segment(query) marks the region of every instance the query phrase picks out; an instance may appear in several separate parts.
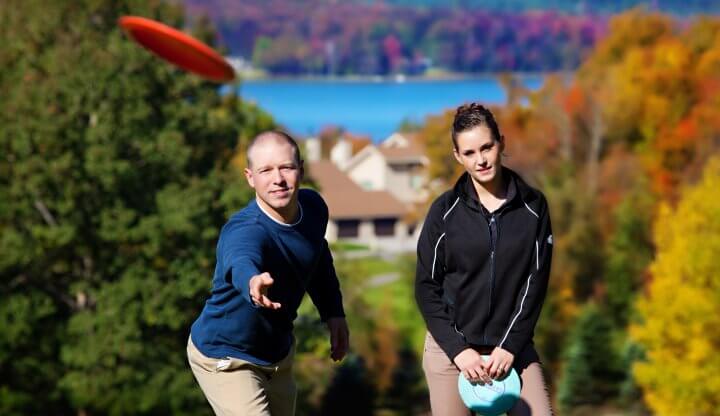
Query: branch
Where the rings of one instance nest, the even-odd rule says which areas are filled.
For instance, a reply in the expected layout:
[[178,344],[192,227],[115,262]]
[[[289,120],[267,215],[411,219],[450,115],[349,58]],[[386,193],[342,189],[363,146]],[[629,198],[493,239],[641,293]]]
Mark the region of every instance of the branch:
[[34,203],[34,207],[38,210],[47,224],[54,227],[57,226],[57,222],[44,204],[41,199],[36,199]]

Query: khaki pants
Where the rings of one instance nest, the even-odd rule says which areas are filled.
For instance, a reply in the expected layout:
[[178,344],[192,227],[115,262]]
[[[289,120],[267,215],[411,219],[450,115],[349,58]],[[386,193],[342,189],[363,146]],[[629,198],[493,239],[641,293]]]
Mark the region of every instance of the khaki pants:
[[212,407],[216,415],[225,416],[293,416],[295,411],[296,387],[292,374],[292,367],[294,352],[294,344],[286,358],[272,366],[261,366],[237,358],[217,359],[204,356],[189,339],[187,347],[187,353],[191,369],[205,396]]
[[[471,414],[460,398],[457,385],[457,379],[460,372],[443,351],[429,333],[426,335],[423,359],[423,366],[430,394],[431,407],[433,416],[467,416]],[[528,346],[514,360],[513,367],[521,378],[521,398],[510,411],[509,416],[541,416],[552,415],[549,397],[537,354],[532,346]]]

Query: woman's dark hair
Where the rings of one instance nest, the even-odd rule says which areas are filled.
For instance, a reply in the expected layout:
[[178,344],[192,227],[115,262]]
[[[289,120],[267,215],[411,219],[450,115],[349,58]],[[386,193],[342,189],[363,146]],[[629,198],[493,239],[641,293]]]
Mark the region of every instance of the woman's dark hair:
[[481,104],[474,102],[457,107],[452,127],[452,139],[454,148],[457,149],[457,135],[462,132],[470,130],[478,126],[486,126],[490,131],[494,139],[499,142],[504,138],[501,135],[497,124],[491,111]]

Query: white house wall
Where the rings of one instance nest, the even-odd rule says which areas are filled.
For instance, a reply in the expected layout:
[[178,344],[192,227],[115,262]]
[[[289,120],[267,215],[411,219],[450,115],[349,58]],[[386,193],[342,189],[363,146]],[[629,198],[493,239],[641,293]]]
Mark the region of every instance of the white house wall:
[[424,178],[422,172],[417,168],[404,171],[399,171],[388,167],[386,174],[387,191],[401,201],[407,203],[423,202],[426,195],[423,189]]
[[338,227],[336,221],[330,220],[327,225],[325,236],[326,240],[329,242],[327,243],[333,243],[337,241],[338,231]]
[[366,190],[387,190],[387,185],[386,181],[387,169],[384,157],[378,152],[373,152],[346,171],[346,172],[352,180]]

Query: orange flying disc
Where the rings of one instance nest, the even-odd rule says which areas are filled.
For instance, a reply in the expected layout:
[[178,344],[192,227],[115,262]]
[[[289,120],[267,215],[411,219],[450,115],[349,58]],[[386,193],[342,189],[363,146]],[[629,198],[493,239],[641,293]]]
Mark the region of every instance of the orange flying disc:
[[137,16],[124,16],[119,19],[119,24],[133,40],[159,57],[183,69],[194,73],[209,80],[217,82],[229,82],[235,78],[235,73],[232,67],[219,53],[209,46],[193,37],[162,23],[149,19]]

